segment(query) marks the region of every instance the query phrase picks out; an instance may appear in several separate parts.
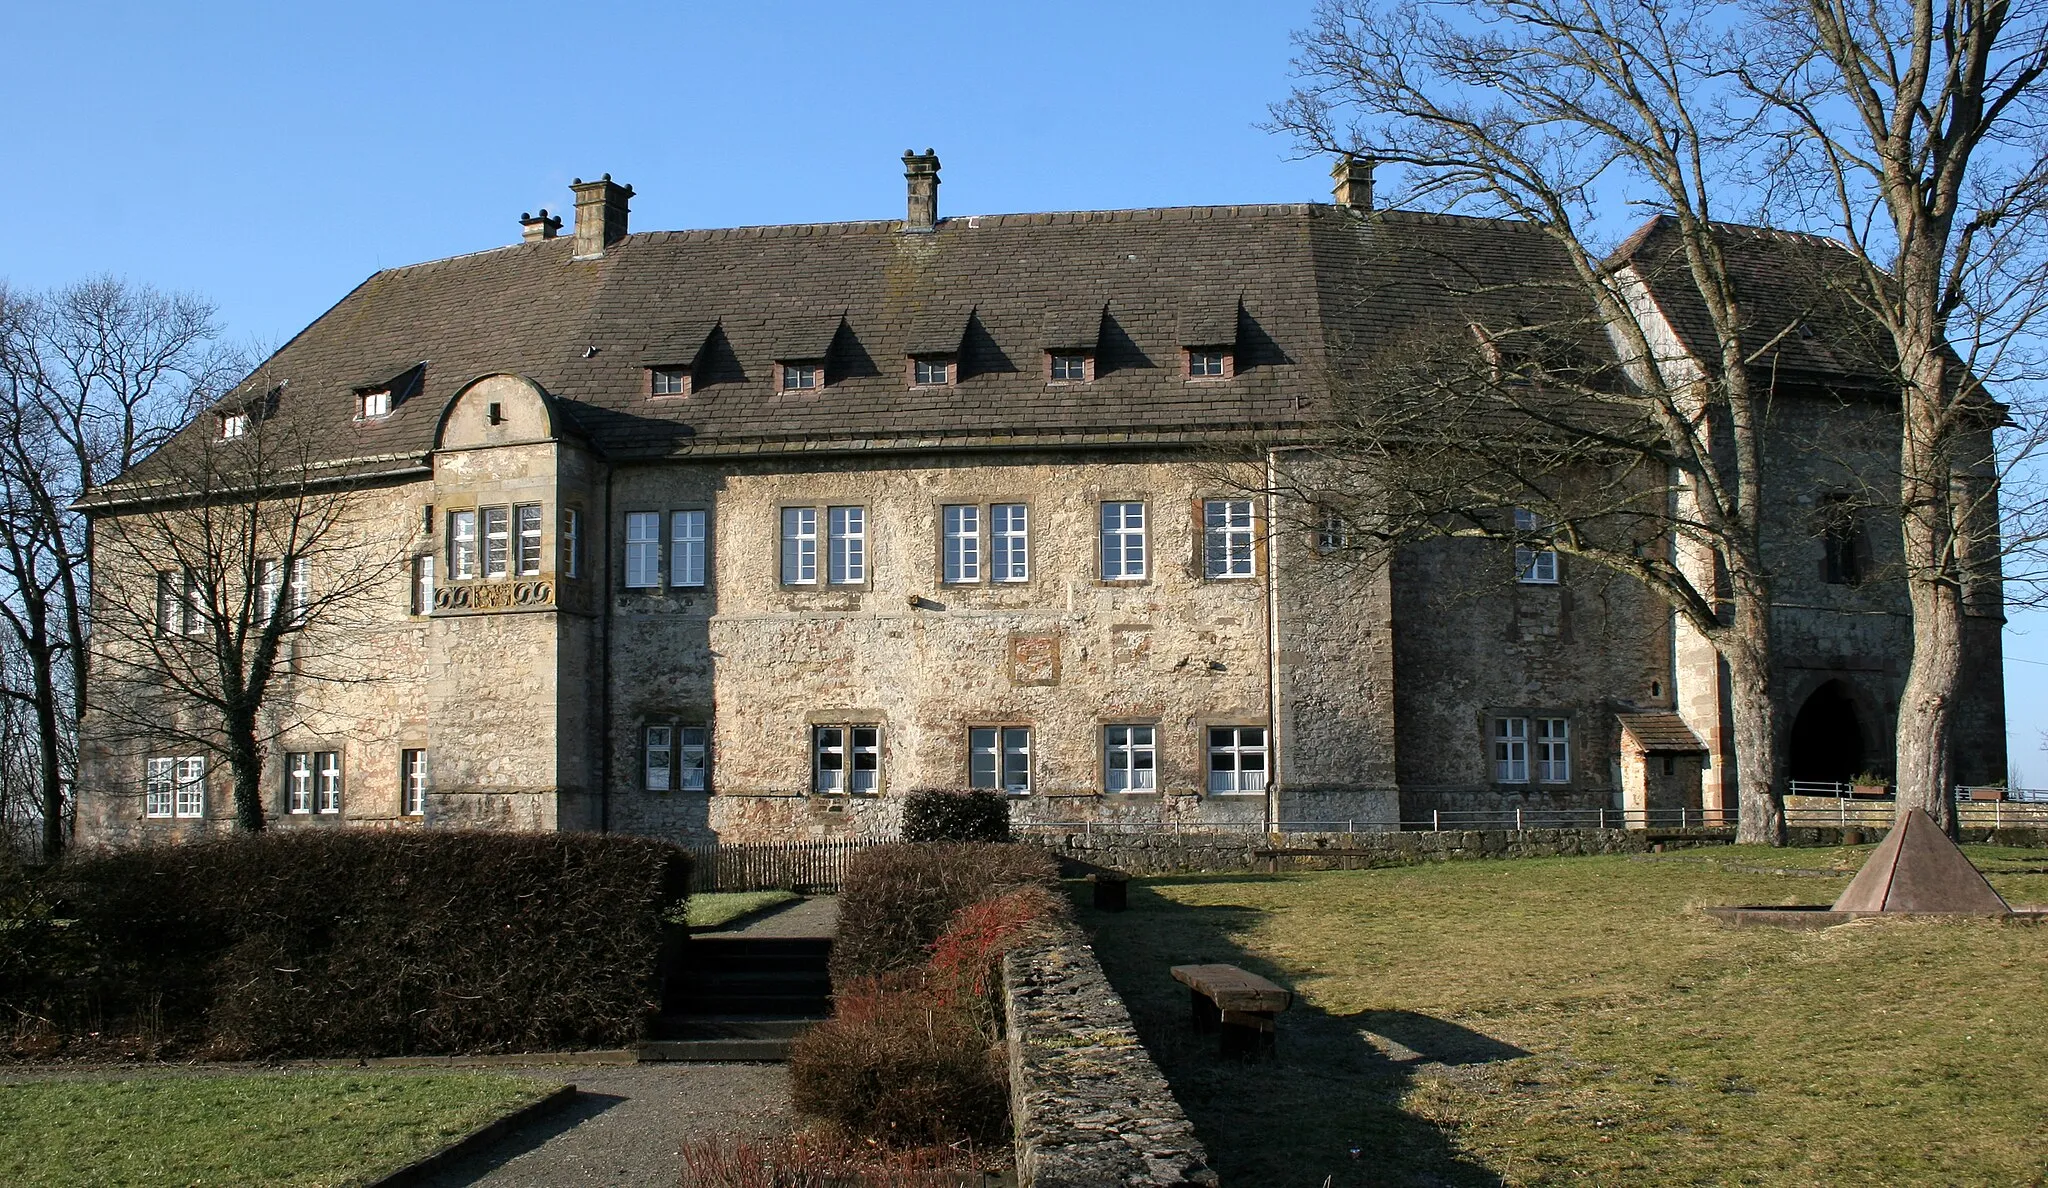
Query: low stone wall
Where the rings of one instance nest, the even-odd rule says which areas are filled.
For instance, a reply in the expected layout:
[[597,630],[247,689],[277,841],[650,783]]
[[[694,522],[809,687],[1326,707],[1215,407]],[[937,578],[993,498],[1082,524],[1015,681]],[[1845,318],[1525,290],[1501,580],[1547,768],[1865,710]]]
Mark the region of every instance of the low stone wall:
[[[1733,830],[1695,828],[1663,830],[1589,829],[1472,830],[1435,832],[1299,833],[1130,831],[1032,831],[1027,838],[1045,845],[1058,856],[1084,866],[1109,868],[1137,875],[1263,870],[1281,871],[1399,866],[1451,860],[1584,855],[1648,852],[1654,845],[1669,848],[1729,844]],[[1272,850],[1309,852],[1265,856]]]
[[1078,929],[1066,927],[1052,940],[1008,953],[1002,967],[1019,1188],[1215,1188],[1218,1182],[1204,1150],[1165,1079],[1142,1046],[1125,1008]]

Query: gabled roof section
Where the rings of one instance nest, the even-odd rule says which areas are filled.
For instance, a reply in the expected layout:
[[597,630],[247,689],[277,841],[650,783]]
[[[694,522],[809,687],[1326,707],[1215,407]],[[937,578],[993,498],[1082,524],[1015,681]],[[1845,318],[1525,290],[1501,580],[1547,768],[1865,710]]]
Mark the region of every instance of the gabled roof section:
[[1705,753],[1707,748],[1678,714],[1666,712],[1617,713],[1617,719],[1626,733],[1635,740],[1640,749],[1649,754],[1678,754]]

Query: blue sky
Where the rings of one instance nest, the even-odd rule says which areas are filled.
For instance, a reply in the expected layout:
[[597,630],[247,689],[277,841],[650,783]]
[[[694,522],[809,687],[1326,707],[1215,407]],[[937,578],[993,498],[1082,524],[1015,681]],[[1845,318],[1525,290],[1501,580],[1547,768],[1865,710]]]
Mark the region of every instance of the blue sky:
[[[634,186],[633,227],[659,229],[900,216],[902,150],[933,146],[943,159],[942,213],[1324,200],[1328,162],[1297,159],[1289,141],[1256,128],[1288,87],[1289,32],[1307,21],[1309,0],[983,4],[751,3],[599,4],[13,4],[0,106],[10,117],[0,192],[16,228],[0,258],[0,279],[39,288],[103,272],[212,298],[236,337],[280,343],[374,270],[513,242],[521,211],[567,208],[569,179],[607,173]],[[2048,785],[2048,615],[2016,615],[2006,638],[2012,760],[2031,783]]]

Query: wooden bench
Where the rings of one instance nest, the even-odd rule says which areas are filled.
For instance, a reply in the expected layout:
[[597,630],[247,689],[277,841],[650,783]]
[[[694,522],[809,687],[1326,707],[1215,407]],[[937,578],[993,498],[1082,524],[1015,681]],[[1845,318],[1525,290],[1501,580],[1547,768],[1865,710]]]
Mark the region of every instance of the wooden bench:
[[1236,966],[1222,964],[1174,966],[1170,971],[1175,980],[1189,987],[1193,1027],[1198,1031],[1220,1030],[1221,1050],[1227,1054],[1259,1054],[1271,1050],[1274,1040],[1276,1014],[1291,1005],[1292,992]]

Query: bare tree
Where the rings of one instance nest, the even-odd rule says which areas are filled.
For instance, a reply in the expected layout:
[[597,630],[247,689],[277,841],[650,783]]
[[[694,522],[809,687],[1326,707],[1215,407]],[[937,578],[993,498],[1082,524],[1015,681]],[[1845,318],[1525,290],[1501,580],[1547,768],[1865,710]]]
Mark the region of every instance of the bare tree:
[[72,511],[72,503],[143,458],[244,368],[242,353],[223,346],[212,306],[195,298],[101,278],[36,295],[0,288],[0,530],[0,620],[11,659],[0,693],[26,715],[33,729],[15,736],[34,781],[43,856],[53,860],[65,846],[76,737],[88,662],[88,533],[84,518]]
[[[1896,765],[1899,801],[1954,826],[1951,725],[1964,659],[1965,614],[1974,590],[1995,582],[1999,526],[1994,511],[2001,486],[1989,428],[2006,412],[1988,397],[1993,390],[2020,414],[2005,463],[2029,460],[2041,441],[2034,391],[2043,377],[2040,325],[2048,315],[2048,112],[2048,5],[2006,0],[1871,0],[1759,0],[1735,39],[1729,69],[1753,102],[1755,146],[1767,167],[1766,214],[1824,230],[1845,245],[1859,266],[1843,287],[1885,336],[1900,408],[1898,495],[1905,582],[1913,613],[1913,658],[1899,706]],[[2007,532],[2007,546],[2038,541],[2033,523]],[[2033,493],[2013,501],[2015,514],[2038,515],[2039,498]]]
[[[1509,411],[1552,425],[1552,433],[1631,457],[1648,499],[1621,501],[1637,509],[1668,495],[1678,549],[1671,553],[1607,547],[1568,514],[1552,520],[1557,547],[1642,580],[1713,646],[1729,669],[1742,840],[1780,844],[1784,837],[1771,680],[1771,581],[1760,547],[1767,378],[1758,375],[1754,358],[1778,330],[1750,326],[1717,227],[1721,181],[1711,170],[1723,150],[1713,104],[1732,87],[1703,88],[1720,35],[1710,6],[1653,7],[1558,0],[1495,0],[1456,6],[1423,0],[1325,0],[1312,30],[1298,37],[1303,84],[1274,115],[1307,146],[1411,165],[1407,202],[1523,219],[1546,237],[1574,303],[1599,322],[1619,363],[1612,381],[1593,384],[1547,367],[1539,353],[1522,366],[1534,389],[1577,395],[1602,410],[1595,421],[1553,402],[1511,401]],[[1699,359],[1668,340],[1650,297],[1655,272],[1673,269],[1697,289],[1712,350]],[[1606,238],[1593,204],[1604,188],[1633,186],[1668,214],[1656,244],[1625,245]],[[1563,471],[1523,464],[1524,499],[1562,491]],[[1518,529],[1497,516],[1469,515],[1460,530],[1513,541]],[[1530,328],[1480,324],[1477,335],[1500,343]],[[1601,428],[1610,417],[1626,428],[1618,434]]]
[[232,772],[236,826],[245,832],[264,829],[263,762],[271,741],[305,725],[315,689],[372,682],[383,672],[375,601],[400,588],[409,563],[410,526],[377,501],[362,499],[363,484],[352,469],[328,462],[308,421],[277,415],[282,391],[256,380],[218,409],[156,454],[131,480],[95,493],[94,671],[90,705],[97,735],[182,744],[212,754]]

